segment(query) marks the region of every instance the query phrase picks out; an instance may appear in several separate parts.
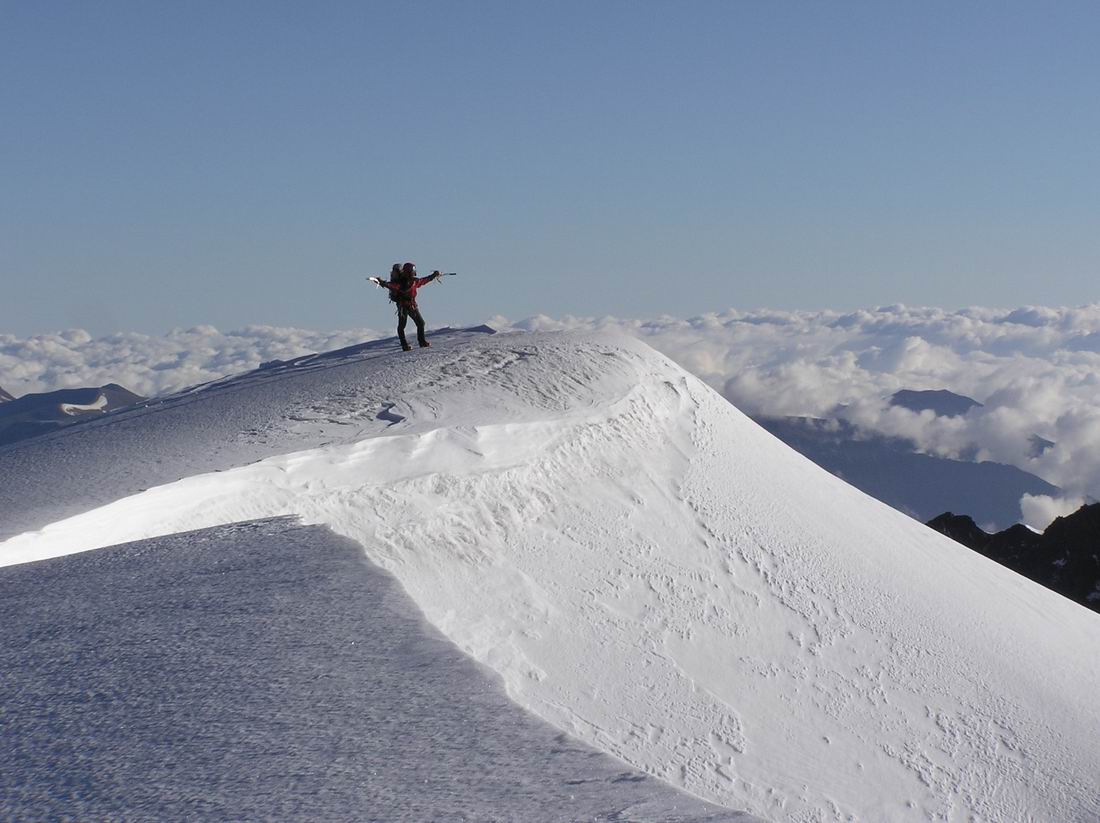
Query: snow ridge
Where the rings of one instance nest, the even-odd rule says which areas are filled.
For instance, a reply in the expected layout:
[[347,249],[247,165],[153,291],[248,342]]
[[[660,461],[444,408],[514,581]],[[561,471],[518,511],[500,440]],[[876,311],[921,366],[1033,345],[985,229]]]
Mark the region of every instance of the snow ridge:
[[849,487],[774,439],[698,380],[636,340],[584,334],[523,336],[524,351],[509,349],[509,335],[463,344],[465,374],[491,376],[492,392],[473,391],[431,357],[422,358],[401,392],[374,408],[377,427],[361,436],[159,486],[0,543],[0,563],[20,562],[219,524],[290,514],[356,540],[373,559],[395,575],[433,623],[466,652],[500,672],[513,699],[561,728],[703,797],[778,820],[1095,820],[1100,812],[1093,779],[1100,764],[1100,715],[1092,695],[1100,684],[1100,617],[998,566]]

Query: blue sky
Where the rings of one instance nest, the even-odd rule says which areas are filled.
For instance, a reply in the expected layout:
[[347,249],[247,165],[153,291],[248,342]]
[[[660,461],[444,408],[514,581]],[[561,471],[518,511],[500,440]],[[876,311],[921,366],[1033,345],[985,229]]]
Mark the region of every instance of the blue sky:
[[453,283],[424,294],[429,323],[479,322],[494,314],[688,315],[731,307],[842,308],[888,304],[961,305],[1081,304],[1095,300],[1100,248],[1100,49],[1100,6],[1008,3],[488,2],[457,3],[0,3],[0,333],[24,334],[68,327],[156,332],[176,326],[263,323],[321,328],[390,325],[390,308],[361,279],[402,259],[462,272]]

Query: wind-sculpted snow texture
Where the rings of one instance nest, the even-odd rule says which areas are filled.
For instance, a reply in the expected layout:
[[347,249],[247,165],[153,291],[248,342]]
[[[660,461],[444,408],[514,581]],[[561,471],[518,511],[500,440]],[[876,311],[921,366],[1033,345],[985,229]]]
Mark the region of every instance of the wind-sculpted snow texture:
[[[1095,777],[1100,769],[1100,618],[860,493],[775,440],[705,385],[638,341],[613,335],[461,335],[412,357],[365,349],[223,384],[175,402],[187,411],[131,416],[98,468],[116,490],[133,491],[133,479],[115,480],[141,444],[155,444],[166,420],[202,431],[237,405],[254,410],[257,439],[236,439],[187,465],[237,460],[239,468],[195,476],[143,492],[0,544],[0,559],[15,563],[191,529],[290,513],[352,538],[397,578],[431,621],[462,649],[499,672],[512,698],[560,728],[707,799],[777,820],[1096,820],[1100,813]],[[21,487],[45,491],[58,469],[27,460]],[[310,397],[318,417],[298,421],[271,397]],[[184,471],[162,462],[144,470],[141,484]],[[281,443],[301,450],[239,466]],[[22,510],[18,522],[44,525],[34,510]],[[0,476],[10,477],[9,454],[0,453]],[[178,432],[173,460],[187,437]]]
[[365,561],[357,545],[320,528],[269,520],[194,532],[0,570],[0,661],[5,675],[0,681],[0,818],[7,820],[533,821],[538,820],[731,821],[749,818],[705,804],[565,736],[510,702],[494,678],[424,623],[393,578]]
[[[383,339],[332,352],[276,362],[241,376],[213,381],[100,420],[85,421],[63,432],[0,448],[0,539],[140,490],[200,472],[217,471],[293,450],[362,439],[384,431],[391,423],[386,403],[416,389],[421,361],[393,357],[396,341]],[[448,376],[441,387],[463,390],[475,385],[473,370],[492,371],[521,355],[522,348],[512,346],[471,364],[465,351],[418,352],[419,357],[430,357],[433,369]],[[444,337],[453,344],[468,337],[481,338],[492,331],[483,327]],[[488,393],[484,413],[498,420],[502,412],[493,408]],[[431,408],[435,400],[421,387],[418,397]],[[435,426],[437,415],[426,411],[424,425]],[[476,384],[486,391],[487,380]]]

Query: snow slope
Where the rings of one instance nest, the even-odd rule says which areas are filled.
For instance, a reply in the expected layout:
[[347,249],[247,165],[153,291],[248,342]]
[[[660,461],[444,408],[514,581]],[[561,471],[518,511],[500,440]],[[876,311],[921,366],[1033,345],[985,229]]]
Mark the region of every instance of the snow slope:
[[[38,453],[0,452],[0,476],[11,477],[12,462],[24,469],[11,492],[13,522],[41,527],[58,508],[90,510],[0,543],[0,561],[17,563],[186,530],[290,513],[356,540],[371,558],[393,573],[431,621],[458,646],[502,675],[511,698],[559,727],[707,799],[779,820],[1096,820],[1100,815],[1096,776],[1100,770],[1100,617],[987,560],[848,486],[771,437],[705,385],[635,339],[581,335],[456,335],[409,357],[369,347],[228,381],[122,418],[119,429],[83,427],[70,451],[59,433],[50,449],[58,455],[98,455],[98,462],[74,470],[110,479],[60,505],[48,490],[63,472]],[[317,416],[286,415],[290,401],[258,405],[257,398],[309,397]],[[260,436],[232,432],[232,415],[251,418]],[[121,470],[142,459],[138,480]],[[189,431],[207,448],[188,452]]]
[[280,518],[190,532],[0,570],[0,799],[0,819],[7,821],[387,821],[442,821],[629,820],[635,823],[749,823],[751,818],[706,804],[573,740],[508,700],[499,681],[429,626],[392,577],[365,560],[359,546],[320,527],[304,527]]

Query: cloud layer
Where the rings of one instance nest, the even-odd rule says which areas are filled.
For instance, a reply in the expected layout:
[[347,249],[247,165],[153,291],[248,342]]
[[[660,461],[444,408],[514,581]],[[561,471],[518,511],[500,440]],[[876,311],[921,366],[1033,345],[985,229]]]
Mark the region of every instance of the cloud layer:
[[[730,311],[687,319],[550,318],[541,316],[515,322],[499,317],[487,321],[498,329],[535,330],[603,328],[640,337],[711,385],[750,414],[823,416],[840,413],[869,431],[911,438],[930,454],[1005,462],[1037,474],[1079,498],[1100,496],[1100,303],[1076,308],[1025,307],[1014,310],[970,308],[955,311],[894,306],[851,312]],[[256,367],[262,362],[335,348],[382,336],[369,329],[326,332],[259,326],[226,333],[204,326],[157,336],[121,334],[95,339],[80,330],[23,338],[0,335],[0,385],[14,393],[114,382],[151,396]],[[899,389],[948,389],[983,402],[964,417],[944,418],[888,405],[889,396]],[[1033,500],[1028,507],[1037,521],[1062,507]],[[1057,444],[1038,455],[1032,439],[1035,434]]]
[[15,395],[64,388],[99,385],[114,382],[145,396],[162,394],[238,372],[254,369],[262,362],[339,348],[379,337],[380,333],[367,329],[325,332],[266,326],[250,326],[240,330],[223,333],[210,326],[174,330],[161,337],[134,333],[121,333],[94,339],[81,329],[23,338],[0,334],[0,386]]

